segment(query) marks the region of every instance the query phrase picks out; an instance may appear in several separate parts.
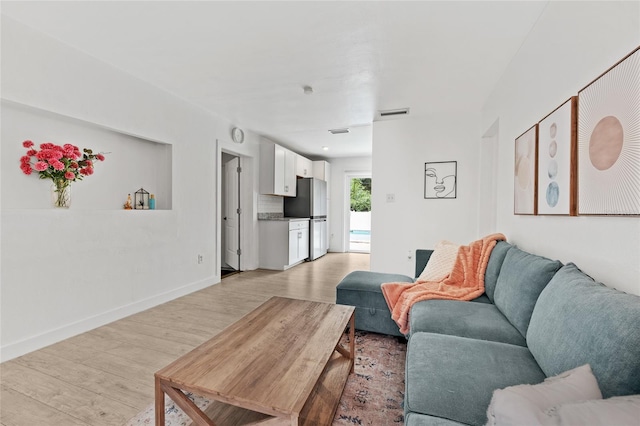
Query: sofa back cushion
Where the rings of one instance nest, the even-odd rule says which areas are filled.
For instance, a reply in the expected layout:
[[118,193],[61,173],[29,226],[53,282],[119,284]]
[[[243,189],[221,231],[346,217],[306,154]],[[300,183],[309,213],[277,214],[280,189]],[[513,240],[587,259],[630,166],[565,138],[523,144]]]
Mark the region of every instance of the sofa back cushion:
[[494,302],[496,306],[522,335],[526,337],[530,319],[537,300],[541,292],[562,265],[561,262],[528,253],[514,246],[506,253],[497,281],[494,294]]
[[551,376],[588,363],[597,379],[604,398],[640,393],[640,296],[623,293],[596,282],[577,268],[575,264],[569,263],[557,273],[541,294],[535,307],[526,337],[529,349],[545,374]]
[[422,272],[428,263],[430,258],[434,251],[429,249],[417,249],[416,252],[415,276],[417,279]]
[[504,241],[498,241],[492,251],[486,268],[484,280],[485,292],[488,298],[494,303],[494,294],[497,281],[506,253],[514,246]]

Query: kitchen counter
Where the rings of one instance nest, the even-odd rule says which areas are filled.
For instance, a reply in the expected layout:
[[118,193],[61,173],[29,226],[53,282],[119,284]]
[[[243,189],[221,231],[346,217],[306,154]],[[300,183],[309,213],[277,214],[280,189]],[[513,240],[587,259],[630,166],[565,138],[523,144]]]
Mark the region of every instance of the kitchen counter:
[[310,220],[310,218],[285,217],[274,217],[260,218],[259,216],[258,220],[261,221],[297,221]]

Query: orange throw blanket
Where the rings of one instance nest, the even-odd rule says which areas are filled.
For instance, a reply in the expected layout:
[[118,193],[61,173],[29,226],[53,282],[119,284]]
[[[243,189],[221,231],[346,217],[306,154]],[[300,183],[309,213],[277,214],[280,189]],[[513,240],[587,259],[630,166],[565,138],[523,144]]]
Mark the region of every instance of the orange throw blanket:
[[467,246],[460,246],[451,274],[446,278],[440,281],[417,281],[413,283],[383,283],[381,289],[392,315],[392,319],[398,324],[401,333],[408,334],[409,330],[409,313],[413,304],[420,301],[431,299],[443,299],[468,301],[476,298],[484,293],[484,276],[490,255],[497,242],[506,239],[505,235],[497,233],[473,242]]

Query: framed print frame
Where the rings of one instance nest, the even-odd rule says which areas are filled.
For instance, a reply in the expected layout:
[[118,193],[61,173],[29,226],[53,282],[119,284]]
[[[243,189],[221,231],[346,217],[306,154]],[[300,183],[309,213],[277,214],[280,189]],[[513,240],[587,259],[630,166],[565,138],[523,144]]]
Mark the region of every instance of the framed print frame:
[[640,215],[640,46],[580,91],[578,97],[578,215]]
[[576,163],[575,159],[577,147],[577,97],[573,96],[540,121],[538,125],[537,203],[537,215],[569,215],[573,216],[577,215],[576,194]]
[[515,139],[514,188],[514,214],[519,215],[533,215],[537,214],[537,206],[536,202],[537,194],[537,184],[536,177],[538,128],[538,124],[536,124]]
[[424,199],[453,199],[457,198],[457,161],[449,161],[445,162],[425,162],[424,189]]

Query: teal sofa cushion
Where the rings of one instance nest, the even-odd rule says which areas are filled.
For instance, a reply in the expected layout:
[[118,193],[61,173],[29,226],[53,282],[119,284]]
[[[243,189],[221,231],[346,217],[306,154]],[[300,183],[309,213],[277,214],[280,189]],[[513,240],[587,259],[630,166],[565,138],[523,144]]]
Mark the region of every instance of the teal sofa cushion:
[[398,325],[394,322],[381,290],[381,284],[387,282],[413,282],[413,278],[399,274],[393,274],[364,271],[354,271],[345,276],[336,288],[336,304],[355,306],[355,329],[397,336],[404,336],[400,333]]
[[420,276],[427,264],[430,258],[433,253],[433,250],[427,249],[416,249],[415,270],[415,276],[416,278]]
[[410,412],[406,414],[405,419],[405,426],[459,426],[464,424],[450,420],[432,416]]
[[526,340],[520,333],[493,304],[448,300],[427,300],[415,303],[410,312],[410,330],[411,334],[418,332],[428,332],[514,344],[521,346],[526,346]]
[[491,304],[492,303],[490,299],[488,298],[486,294],[482,294],[482,295],[475,299],[470,300],[470,302],[481,303]]
[[491,252],[485,272],[484,282],[486,295],[492,303],[494,300],[494,294],[497,281],[504,260],[507,253],[513,246],[505,241],[498,241],[496,245]]
[[527,336],[527,330],[534,307],[541,292],[562,265],[561,262],[525,252],[514,246],[506,252],[496,284],[494,296],[494,302],[497,307],[518,330],[523,336]]
[[381,284],[388,282],[403,282],[412,283],[414,279],[405,275],[373,272],[367,271],[353,271],[344,277],[340,283],[336,286],[336,299],[338,304],[383,309],[389,310],[381,289]]
[[640,393],[640,296],[623,293],[596,282],[571,262],[559,270],[541,294],[534,310],[527,335],[528,347],[547,376],[552,376],[588,363],[597,379],[604,398]]
[[494,390],[518,384],[534,384],[542,382],[546,377],[527,348],[509,344],[431,333],[416,333],[411,335],[408,345],[406,363],[405,412],[419,413],[467,424],[482,425],[487,421],[486,412]]

